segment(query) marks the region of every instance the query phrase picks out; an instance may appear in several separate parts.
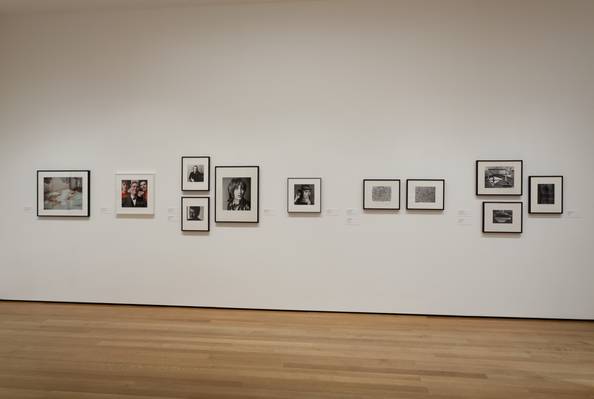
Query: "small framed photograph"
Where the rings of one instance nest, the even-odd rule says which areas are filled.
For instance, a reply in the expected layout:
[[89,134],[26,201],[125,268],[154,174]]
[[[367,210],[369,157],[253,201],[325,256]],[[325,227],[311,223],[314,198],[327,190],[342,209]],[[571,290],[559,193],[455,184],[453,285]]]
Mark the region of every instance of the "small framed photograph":
[[182,191],[210,191],[210,156],[183,156],[181,160],[181,179]]
[[287,212],[292,213],[321,213],[322,183],[322,178],[288,178],[287,183]]
[[363,179],[363,210],[399,210],[400,208],[401,184],[400,179]]
[[153,215],[155,207],[155,175],[146,173],[139,174],[135,173],[116,173],[116,180],[115,197],[116,203],[116,214],[121,215]]
[[444,210],[445,186],[445,179],[407,179],[407,200],[406,207],[410,210]]
[[37,216],[42,217],[50,216],[65,217],[90,217],[90,170],[37,170]]
[[491,195],[495,196],[521,196],[523,193],[523,160],[476,160],[476,196],[484,196]]
[[523,225],[523,202],[483,202],[483,233],[522,233]]
[[181,230],[185,232],[188,231],[199,231],[206,232],[210,231],[210,197],[181,197]]
[[532,214],[563,214],[563,176],[529,176],[529,208],[528,212]]
[[215,222],[220,223],[259,223],[259,166],[215,166]]

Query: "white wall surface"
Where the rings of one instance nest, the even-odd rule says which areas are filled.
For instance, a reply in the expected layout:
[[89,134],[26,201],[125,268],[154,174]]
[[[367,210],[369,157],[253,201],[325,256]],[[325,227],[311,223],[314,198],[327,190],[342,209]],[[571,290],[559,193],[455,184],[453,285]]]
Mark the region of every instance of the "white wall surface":
[[[0,168],[2,175],[0,238],[0,298],[231,307],[566,318],[594,318],[593,206],[594,136],[594,1],[430,1],[330,0],[277,2],[154,9],[6,16],[0,18]],[[179,220],[169,221],[170,207],[178,213],[180,197],[180,156],[212,155],[213,165],[260,165],[262,212],[259,226],[214,225],[209,235],[181,234]],[[474,196],[474,163],[476,159],[524,159],[525,174],[564,174],[566,208],[572,215],[542,217],[526,216],[522,236],[489,236],[481,234],[481,199]],[[362,178],[446,178],[446,211],[441,214],[413,212],[362,214],[355,226],[346,225],[346,209],[361,208]],[[41,219],[25,208],[35,207],[36,169],[90,169],[92,173],[92,215],[89,220]],[[115,171],[156,171],[156,216],[151,219],[117,218],[100,210],[113,208]],[[287,216],[285,183],[288,176],[323,177],[323,208],[340,209],[340,216]],[[460,209],[472,212],[470,227],[457,225]]]

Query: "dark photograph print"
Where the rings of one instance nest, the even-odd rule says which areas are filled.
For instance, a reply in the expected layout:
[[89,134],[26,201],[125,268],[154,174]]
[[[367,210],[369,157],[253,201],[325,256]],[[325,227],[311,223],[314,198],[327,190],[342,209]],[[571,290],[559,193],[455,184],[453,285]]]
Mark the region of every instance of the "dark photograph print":
[[424,210],[443,211],[445,208],[445,179],[407,179],[407,185],[406,204],[408,210]]
[[41,170],[37,172],[37,187],[38,201],[37,212],[38,216],[69,216],[86,217],[90,216],[90,171],[45,171]]
[[484,179],[485,187],[490,188],[509,188],[514,187],[514,166],[497,166],[495,167],[489,167],[485,168]]
[[309,184],[295,184],[294,187],[295,196],[294,201],[294,205],[315,205],[315,197],[314,193],[315,187]]
[[181,179],[182,191],[206,191],[210,190],[210,156],[183,156],[181,164]]
[[476,163],[476,195],[509,196],[522,195],[523,187],[523,160],[478,160]]
[[563,213],[563,176],[558,175],[556,176],[529,176],[529,207],[528,212],[532,214],[555,214],[559,215]]
[[541,205],[545,204],[549,205],[550,204],[554,204],[555,200],[555,184],[537,184],[537,203]]
[[287,213],[321,213],[321,178],[287,178]]
[[122,208],[147,208],[148,188],[148,184],[147,180],[121,180],[121,204]]
[[523,202],[483,202],[482,205],[483,210],[482,221],[482,229],[483,233],[522,233],[523,227]]
[[400,210],[400,179],[363,179],[363,210]]
[[251,211],[251,205],[250,196],[251,178],[249,177],[225,177],[223,180],[223,186],[226,187],[227,197],[227,204],[226,209],[229,211]]
[[415,202],[420,203],[436,203],[436,186],[415,186]]
[[198,206],[188,206],[186,210],[187,219],[185,220],[192,221],[202,221],[204,217],[204,207]]
[[493,210],[493,223],[496,224],[512,224],[513,222],[513,211],[511,210]]
[[210,197],[181,197],[181,228],[182,232],[206,232],[210,231]]
[[259,166],[215,166],[215,223],[259,223]]
[[200,164],[191,164],[187,166],[187,181],[191,183],[195,183],[204,182],[204,165]]

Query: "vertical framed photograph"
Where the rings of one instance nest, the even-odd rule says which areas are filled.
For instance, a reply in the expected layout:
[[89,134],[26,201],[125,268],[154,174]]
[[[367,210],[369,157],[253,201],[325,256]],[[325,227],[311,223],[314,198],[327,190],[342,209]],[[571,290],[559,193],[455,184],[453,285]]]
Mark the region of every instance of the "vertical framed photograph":
[[321,213],[322,183],[322,178],[287,178],[287,212],[292,213]]
[[48,216],[71,217],[90,217],[90,170],[37,170],[37,216],[42,217]]
[[563,214],[563,176],[529,176],[529,201],[528,212],[532,214]]
[[215,222],[220,223],[232,222],[233,223],[259,223],[259,166],[215,166]]
[[155,175],[147,173],[137,174],[139,173],[116,173],[115,199],[116,203],[116,214],[121,215],[153,215],[155,207]]
[[488,195],[499,196],[521,196],[523,193],[523,160],[476,160],[476,196]]
[[523,227],[523,202],[483,202],[483,214],[482,229],[483,233],[522,233]]
[[408,210],[444,210],[445,196],[445,179],[407,179],[407,198],[406,206]]
[[183,156],[181,160],[181,183],[182,191],[210,191],[210,156]]
[[399,210],[400,208],[401,184],[400,179],[363,179],[363,210]]
[[185,232],[190,231],[199,231],[206,232],[210,231],[210,197],[181,197],[181,230]]

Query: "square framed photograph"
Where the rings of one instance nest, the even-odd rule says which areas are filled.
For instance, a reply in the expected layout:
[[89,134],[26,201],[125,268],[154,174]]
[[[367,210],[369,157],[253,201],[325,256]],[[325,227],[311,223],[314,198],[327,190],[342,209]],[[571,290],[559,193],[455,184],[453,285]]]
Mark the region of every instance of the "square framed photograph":
[[363,210],[400,210],[401,182],[399,179],[363,179]]
[[523,193],[523,160],[476,160],[476,196],[521,196]]
[[181,160],[181,183],[182,191],[210,191],[210,156],[183,156]]
[[185,232],[196,231],[206,232],[210,231],[210,197],[181,197],[181,230]]
[[406,206],[408,210],[444,210],[445,198],[445,179],[407,179],[407,198]]
[[483,202],[483,212],[482,229],[483,233],[522,233],[523,227],[523,202]]
[[215,223],[259,223],[259,166],[215,166]]
[[116,214],[121,215],[154,215],[155,203],[155,175],[151,173],[116,173],[115,199],[116,203]]
[[563,214],[563,176],[529,176],[529,201],[528,212],[532,214]]
[[287,213],[321,213],[322,185],[322,178],[287,178]]
[[50,216],[61,217],[90,217],[90,170],[37,170],[37,216],[42,217]]

